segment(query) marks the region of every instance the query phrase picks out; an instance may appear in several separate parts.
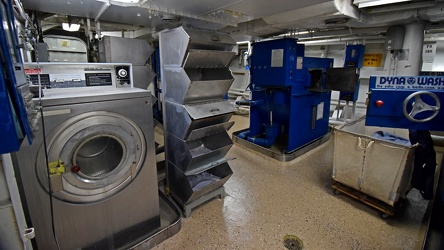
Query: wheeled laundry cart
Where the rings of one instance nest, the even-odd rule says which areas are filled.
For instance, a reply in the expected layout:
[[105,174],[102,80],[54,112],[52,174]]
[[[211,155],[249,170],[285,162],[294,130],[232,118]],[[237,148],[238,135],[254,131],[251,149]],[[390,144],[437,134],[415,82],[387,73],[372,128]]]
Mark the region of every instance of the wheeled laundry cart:
[[[408,141],[401,138],[408,138],[408,131],[404,129],[383,128],[379,127],[365,126],[365,116],[351,123],[343,125],[334,129],[334,158],[332,178],[333,178],[333,188],[337,194],[344,193],[381,211],[383,217],[394,215],[395,209],[398,205],[401,198],[407,194],[411,186],[410,184],[413,170],[413,158],[416,145],[411,145]],[[373,136],[378,131],[383,131],[393,136],[388,140],[377,138]]]

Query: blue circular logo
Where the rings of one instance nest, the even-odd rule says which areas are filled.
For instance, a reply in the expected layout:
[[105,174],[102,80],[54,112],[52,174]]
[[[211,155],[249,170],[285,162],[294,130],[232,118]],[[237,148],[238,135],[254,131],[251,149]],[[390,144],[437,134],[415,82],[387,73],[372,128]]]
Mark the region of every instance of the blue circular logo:
[[415,84],[416,80],[414,77],[411,77],[407,79],[407,83],[411,85]]

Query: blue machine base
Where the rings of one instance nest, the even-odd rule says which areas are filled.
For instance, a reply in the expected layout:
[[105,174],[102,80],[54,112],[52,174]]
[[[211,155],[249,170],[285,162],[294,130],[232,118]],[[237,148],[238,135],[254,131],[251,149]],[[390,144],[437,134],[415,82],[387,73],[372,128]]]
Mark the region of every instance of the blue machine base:
[[286,145],[280,145],[279,143],[275,143],[272,147],[268,148],[263,147],[242,138],[237,135],[241,134],[249,129],[240,130],[240,131],[233,132],[232,138],[233,142],[239,145],[260,153],[275,159],[279,161],[286,162],[293,160],[300,156],[321,145],[328,141],[330,138],[331,133],[331,129],[329,127],[329,132],[323,136],[312,141],[303,146],[300,147],[290,152],[284,152]]

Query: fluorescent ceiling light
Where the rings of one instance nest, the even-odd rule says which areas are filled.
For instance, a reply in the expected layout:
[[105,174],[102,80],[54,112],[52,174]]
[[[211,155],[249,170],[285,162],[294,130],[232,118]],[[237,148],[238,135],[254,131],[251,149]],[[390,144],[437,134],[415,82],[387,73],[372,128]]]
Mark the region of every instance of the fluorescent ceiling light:
[[77,31],[79,30],[80,26],[80,24],[74,24],[62,23],[62,26],[63,30],[72,32]]
[[289,36],[296,36],[310,33],[310,31],[291,31],[293,32],[289,32],[284,34],[278,35],[278,37]]
[[355,0],[352,2],[360,8],[363,8],[377,6],[391,4],[405,2],[410,2],[413,0]]

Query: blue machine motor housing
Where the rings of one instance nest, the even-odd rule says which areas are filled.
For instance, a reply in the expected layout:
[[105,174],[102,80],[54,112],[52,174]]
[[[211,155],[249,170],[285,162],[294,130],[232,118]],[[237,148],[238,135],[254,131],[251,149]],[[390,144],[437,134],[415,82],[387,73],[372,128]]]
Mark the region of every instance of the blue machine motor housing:
[[444,99],[444,76],[372,76],[370,79],[370,92],[367,112],[366,125],[371,126],[376,126],[425,130],[444,131],[444,112],[440,109],[441,103]]
[[331,91],[326,89],[325,75],[326,69],[332,67],[334,59],[304,57],[304,45],[300,44],[294,39],[281,39],[254,43],[250,69],[252,98],[250,102],[250,129],[238,136],[251,142],[264,147],[270,147],[277,141],[284,143],[284,151],[290,152],[315,140],[322,137],[328,133],[328,126]]

